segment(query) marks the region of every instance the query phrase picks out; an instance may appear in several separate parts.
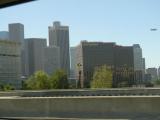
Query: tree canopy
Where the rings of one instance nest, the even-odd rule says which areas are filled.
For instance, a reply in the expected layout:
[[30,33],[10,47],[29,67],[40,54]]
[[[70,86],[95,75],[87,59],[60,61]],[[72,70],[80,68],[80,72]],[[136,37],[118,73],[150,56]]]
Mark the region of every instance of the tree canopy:
[[94,72],[93,77],[93,79],[91,83],[91,88],[111,88],[112,86],[112,70],[108,67],[105,65],[103,66],[97,67]]
[[42,71],[38,71],[28,79],[25,83],[25,88],[27,89],[31,89],[31,90],[35,89],[39,90],[40,89],[49,89],[50,87],[49,76],[44,72]]
[[63,70],[58,70],[50,76],[46,74],[46,73],[42,71],[38,71],[27,80],[23,83],[23,89],[33,90],[48,89],[64,89],[68,88],[68,84],[67,75]]
[[68,82],[67,78],[67,74],[62,70],[57,70],[54,74],[50,76],[51,88],[58,89],[67,89],[69,85]]

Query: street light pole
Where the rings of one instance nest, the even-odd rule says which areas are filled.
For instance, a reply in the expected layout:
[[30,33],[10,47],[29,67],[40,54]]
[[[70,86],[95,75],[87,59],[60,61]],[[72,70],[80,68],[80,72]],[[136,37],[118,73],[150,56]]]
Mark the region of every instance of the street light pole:
[[78,82],[75,84],[77,84],[76,87],[78,88],[82,88],[81,77],[82,72],[81,69],[81,65],[82,67],[81,63],[79,63],[77,64],[78,72]]

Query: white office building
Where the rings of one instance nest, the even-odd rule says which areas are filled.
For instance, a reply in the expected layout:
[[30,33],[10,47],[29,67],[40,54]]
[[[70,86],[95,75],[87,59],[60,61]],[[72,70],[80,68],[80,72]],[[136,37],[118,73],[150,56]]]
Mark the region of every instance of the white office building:
[[21,86],[21,82],[20,78],[21,74],[21,67],[20,50],[20,43],[16,42],[17,41],[0,40],[0,83],[5,84],[10,84],[16,87],[16,88],[20,88]]

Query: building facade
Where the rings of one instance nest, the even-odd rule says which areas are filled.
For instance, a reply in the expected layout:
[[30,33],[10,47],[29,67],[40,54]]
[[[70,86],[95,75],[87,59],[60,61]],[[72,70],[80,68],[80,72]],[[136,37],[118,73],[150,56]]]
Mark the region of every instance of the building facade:
[[142,58],[142,62],[143,68],[144,73],[146,73],[146,67],[145,58]]
[[134,57],[134,70],[137,71],[142,71],[143,70],[143,66],[142,55],[142,50],[139,44],[135,44],[133,45]]
[[40,38],[27,38],[29,39],[25,39],[25,47],[26,45],[25,49],[26,53],[25,57],[26,61],[25,67],[26,65],[27,76],[33,75],[36,71],[43,70],[44,70],[44,48],[46,48],[47,44],[46,39]]
[[134,67],[134,53],[133,46],[126,46],[114,45],[114,51],[113,49],[114,53],[113,52],[114,59],[113,57],[114,61],[114,65],[113,65],[114,67],[113,72],[114,70],[113,79],[113,83],[116,84],[112,86],[115,87],[113,86],[117,87],[121,87],[126,86],[130,87],[130,86],[138,84],[139,81],[137,81],[136,77],[139,75],[135,72]]
[[106,65],[110,67],[112,69],[113,73],[113,87],[116,87],[121,86],[121,83],[125,84],[130,85],[134,84],[134,64],[133,51],[133,47],[131,46],[119,46],[115,44],[117,43],[110,43],[96,42],[92,42],[82,41],[80,45],[77,46],[76,62],[78,62],[75,64],[80,64],[80,66],[78,69],[77,76],[80,76],[80,79],[81,87],[90,87],[90,83],[92,79],[94,71],[96,67]]
[[19,42],[20,44],[21,42],[21,49],[24,49],[24,25],[20,23],[13,23],[8,25],[9,31],[9,39],[15,41]]
[[151,80],[153,81],[158,79],[157,68],[149,68],[146,70],[147,74],[151,74]]
[[151,74],[145,74],[145,84],[150,83],[151,83],[152,78]]
[[50,47],[45,47],[44,50],[44,70],[47,74],[51,75],[52,74],[57,70],[60,69],[60,52],[59,47],[53,46],[48,46]]
[[51,25],[49,28],[49,46],[56,46],[60,48],[60,68],[66,71],[69,77],[70,68],[70,64],[69,49],[69,27],[67,26],[63,26],[59,23],[61,22],[54,22],[52,27]]
[[134,44],[133,46],[134,60],[134,70],[136,74],[135,75],[135,81],[137,81],[137,85],[139,83],[143,83],[144,81],[144,74],[145,74],[143,66],[144,63],[142,62],[144,62],[142,56],[142,49],[139,44]]
[[160,79],[160,66],[158,69],[158,79]]
[[21,63],[20,54],[21,56],[20,51],[20,46],[21,44],[19,42],[13,41],[0,40],[0,83],[5,84],[10,84],[14,86],[18,89],[21,87],[21,82],[20,78],[21,74]]
[[24,46],[25,48],[24,43],[24,25],[20,23],[12,23],[8,25],[9,33],[9,40],[19,42],[21,45],[21,76],[25,76],[26,74],[26,70],[25,72],[26,69],[24,65],[25,65],[25,53]]
[[76,64],[76,47],[70,47],[70,64],[71,62],[70,71],[70,77],[72,78],[76,78],[77,65]]

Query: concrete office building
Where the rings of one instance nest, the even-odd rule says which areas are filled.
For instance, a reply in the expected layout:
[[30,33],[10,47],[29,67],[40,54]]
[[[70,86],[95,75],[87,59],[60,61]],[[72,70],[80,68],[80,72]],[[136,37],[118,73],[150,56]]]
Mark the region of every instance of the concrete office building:
[[76,73],[78,68],[77,67],[76,60],[77,62],[76,57],[77,52],[76,49],[77,51],[76,47],[70,47],[70,64],[71,62],[70,66],[71,64],[70,69],[70,74],[69,81],[70,85],[75,86],[76,88],[77,80],[77,74]]
[[115,73],[113,75],[114,78],[113,81],[115,85],[113,86],[117,86],[118,83],[118,87],[123,87],[123,84],[128,86],[131,86],[138,83],[136,78],[135,75],[136,77],[137,72],[135,72],[134,67],[134,55],[133,46],[126,46],[114,45],[114,71]]
[[26,66],[27,70],[25,71],[28,71],[27,76],[33,75],[36,71],[43,70],[44,70],[44,48],[47,46],[46,39],[38,38],[27,38],[29,39],[25,39],[26,50],[24,51],[28,51],[26,53],[26,58],[25,56],[26,62]]
[[59,23],[61,22],[54,22],[52,27],[51,25],[49,28],[49,46],[56,46],[60,48],[60,68],[66,71],[69,77],[70,65],[69,49],[69,27],[67,26],[63,26]]
[[[92,79],[95,68],[99,66],[106,65],[110,67],[113,71],[113,86],[118,87],[120,83],[125,82],[129,85],[134,84],[134,64],[133,51],[133,47],[131,46],[120,46],[116,45],[116,43],[95,42],[92,42],[82,41],[80,45],[77,46],[77,52],[76,56],[77,62],[76,64],[81,64],[79,71],[81,71],[81,83],[82,87],[88,87],[90,86],[90,82]],[[126,76],[124,76],[121,74],[125,72],[125,70],[127,70],[126,73],[127,77],[129,78],[128,81],[123,81]]]
[[21,45],[21,76],[25,76],[26,74],[26,70],[25,72],[26,69],[24,65],[25,65],[25,58],[24,43],[24,25],[20,23],[13,23],[8,25],[9,31],[9,40],[15,41],[20,43]]
[[8,28],[9,26],[9,39],[15,41],[19,42],[20,44],[21,42],[21,49],[24,49],[24,25],[20,23],[11,23],[13,24],[9,24]]
[[158,69],[158,79],[160,79],[160,66]]
[[148,74],[146,73],[144,78],[145,80],[144,84],[145,82],[146,84],[151,82],[152,78],[151,74]]
[[143,64],[142,51],[142,50],[139,44],[135,44],[133,45],[134,59],[134,70],[136,74],[135,75],[135,81],[139,82],[136,84],[140,83],[143,83],[144,77],[145,72],[144,74]]
[[72,78],[76,78],[77,65],[76,64],[76,56],[77,52],[76,51],[76,47],[70,47],[70,61],[71,65],[70,70],[70,77]]
[[149,68],[146,70],[147,74],[151,74],[151,76],[152,80],[157,80],[158,79],[157,68]]
[[137,71],[142,71],[143,69],[142,55],[142,50],[139,44],[135,44],[133,45],[134,57],[134,70]]
[[0,83],[7,84],[11,84],[17,88],[20,88],[21,86],[21,79],[20,81],[21,72],[20,49],[20,43],[16,42],[17,41],[0,40]]
[[142,75],[143,79],[142,77],[143,83],[146,83],[145,78],[146,71],[146,67],[145,58],[142,58],[142,73],[143,77]]
[[9,32],[7,31],[0,31],[0,40],[9,40]]
[[143,68],[141,69],[145,72],[143,73],[146,73],[146,67],[145,58],[142,58],[142,64]]
[[60,52],[59,47],[53,46],[48,46],[50,47],[45,47],[44,50],[44,71],[50,75],[54,73],[56,70],[60,69]]

